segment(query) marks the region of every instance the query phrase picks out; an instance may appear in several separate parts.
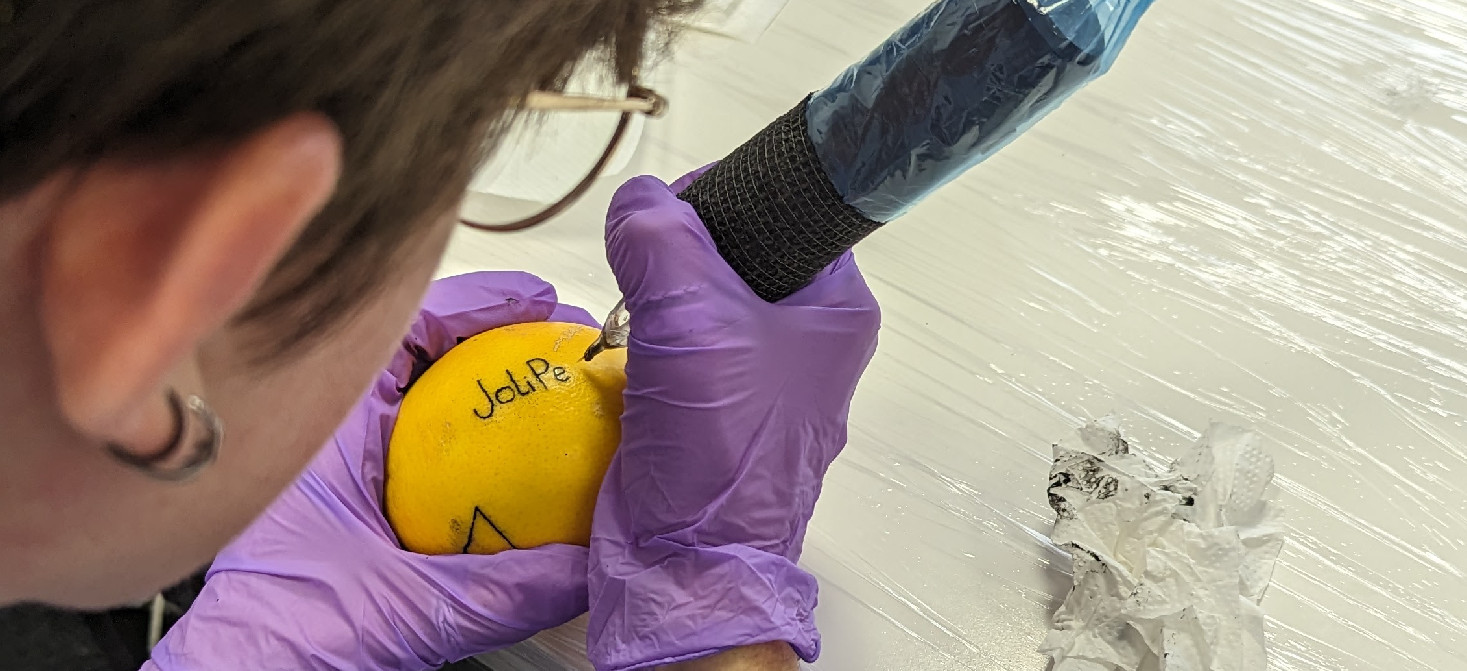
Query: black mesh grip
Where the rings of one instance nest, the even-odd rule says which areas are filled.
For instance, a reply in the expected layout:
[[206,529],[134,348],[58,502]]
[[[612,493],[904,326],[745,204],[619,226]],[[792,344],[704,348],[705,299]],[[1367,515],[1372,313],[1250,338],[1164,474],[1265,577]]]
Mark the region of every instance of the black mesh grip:
[[758,296],[770,302],[779,301],[809,284],[820,271],[881,225],[845,203],[828,178],[808,134],[805,111],[808,98],[755,135],[685,189],[679,197],[692,205],[706,226],[721,255]]

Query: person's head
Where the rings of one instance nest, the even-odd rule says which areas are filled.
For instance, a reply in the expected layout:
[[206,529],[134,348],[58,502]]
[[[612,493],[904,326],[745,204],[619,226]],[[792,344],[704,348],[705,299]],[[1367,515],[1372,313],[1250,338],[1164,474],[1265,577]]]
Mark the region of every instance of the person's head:
[[[559,86],[574,64],[590,57],[625,80],[639,64],[649,27],[696,4],[696,0],[0,0],[0,349],[7,359],[0,380],[0,603],[29,599],[86,607],[140,598],[199,567],[273,499],[325,440],[397,343],[443,250],[458,199],[474,168],[529,91]],[[227,436],[215,464],[187,482],[160,482],[110,456],[106,444],[144,455],[169,444],[175,424],[169,393],[203,398],[221,418]]]

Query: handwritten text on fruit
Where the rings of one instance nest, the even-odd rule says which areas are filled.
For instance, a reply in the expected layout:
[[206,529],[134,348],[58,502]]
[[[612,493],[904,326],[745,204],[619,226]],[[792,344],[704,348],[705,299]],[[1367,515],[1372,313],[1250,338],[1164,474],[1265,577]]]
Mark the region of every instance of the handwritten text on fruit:
[[521,380],[510,370],[506,369],[504,373],[510,384],[490,390],[481,379],[475,380],[488,405],[487,410],[475,406],[473,412],[480,419],[487,420],[493,417],[497,408],[512,402],[520,397],[529,395],[537,391],[550,389],[546,379],[547,375],[554,380],[561,383],[569,382],[571,377],[564,367],[554,366],[544,358],[535,358],[525,361],[525,367],[530,373],[523,378],[524,386],[520,386]]

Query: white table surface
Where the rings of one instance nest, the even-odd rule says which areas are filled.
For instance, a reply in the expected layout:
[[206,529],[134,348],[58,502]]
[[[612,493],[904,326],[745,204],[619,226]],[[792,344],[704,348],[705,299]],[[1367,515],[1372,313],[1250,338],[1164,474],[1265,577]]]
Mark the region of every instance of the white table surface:
[[[1256,426],[1275,456],[1291,535],[1266,601],[1273,669],[1467,669],[1467,427],[1467,8],[1454,0],[1158,0],[1113,71],[1015,144],[861,245],[857,256],[885,312],[881,347],[854,401],[850,444],[830,473],[806,546],[804,565],[819,576],[825,655],[813,668],[833,670],[1044,669],[1035,648],[1068,584],[1067,559],[1044,542],[1052,517],[1045,496],[1050,444],[1089,418],[1116,412],[1136,447],[1162,457],[1178,455],[1211,420]],[[689,48],[662,74],[675,103],[669,117],[650,124],[629,170],[671,177],[720,157],[921,10],[924,0],[794,0],[758,43]],[[613,184],[607,181],[564,217],[528,233],[492,236],[465,231],[455,239],[443,275],[490,267],[529,270],[558,285],[562,299],[602,313],[617,298],[601,245],[601,215]]]

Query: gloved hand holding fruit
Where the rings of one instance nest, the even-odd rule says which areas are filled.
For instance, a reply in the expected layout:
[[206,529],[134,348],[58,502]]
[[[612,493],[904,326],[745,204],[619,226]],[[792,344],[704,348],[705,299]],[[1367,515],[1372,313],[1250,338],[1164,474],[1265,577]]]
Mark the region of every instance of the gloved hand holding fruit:
[[808,661],[818,655],[814,579],[796,564],[825,470],[845,443],[846,413],[857,380],[874,350],[879,311],[848,254],[804,290],[775,305],[762,301],[722,262],[692,208],[675,196],[692,175],[672,187],[652,178],[633,179],[613,199],[607,230],[609,260],[633,315],[631,345],[584,362],[580,356],[597,333],[586,312],[558,304],[552,287],[524,273],[476,273],[437,282],[396,359],[299,481],[215,560],[204,594],[154,654],[158,669],[227,668],[276,668],[427,668],[512,643],[591,611],[589,652],[598,669],[649,669],[755,644],[783,642]]

